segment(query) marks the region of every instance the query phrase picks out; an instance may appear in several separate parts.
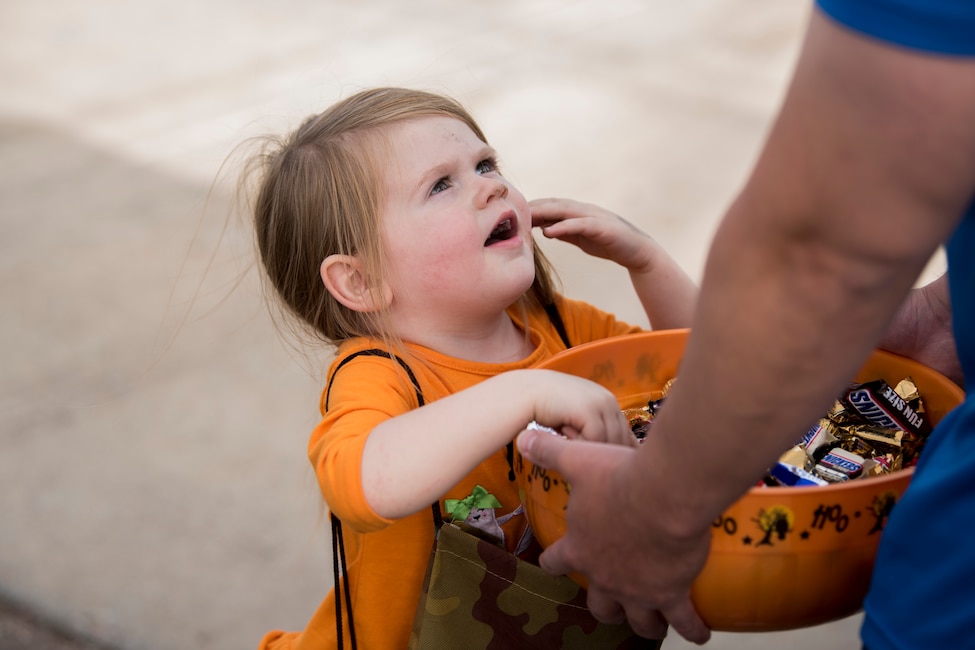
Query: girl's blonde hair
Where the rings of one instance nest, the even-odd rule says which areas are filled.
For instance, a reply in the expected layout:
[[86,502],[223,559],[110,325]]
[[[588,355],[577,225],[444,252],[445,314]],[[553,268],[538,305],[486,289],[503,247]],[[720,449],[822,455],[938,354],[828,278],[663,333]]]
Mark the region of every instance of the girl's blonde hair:
[[[383,200],[382,129],[399,122],[425,116],[444,116],[463,121],[484,143],[488,142],[468,110],[449,97],[422,91],[399,88],[378,88],[358,93],[305,120],[299,128],[283,138],[269,138],[261,152],[253,158],[245,174],[245,180],[255,171],[259,176],[253,215],[258,250],[266,275],[277,296],[307,330],[326,343],[337,345],[350,338],[364,336],[396,342],[396,338],[386,325],[386,313],[356,312],[340,304],[326,289],[320,277],[320,265],[327,256],[335,254],[358,256],[369,286],[379,286],[385,268],[380,225],[380,208]],[[531,288],[520,300],[525,310],[553,303],[556,279],[550,264],[533,241],[536,277]]]

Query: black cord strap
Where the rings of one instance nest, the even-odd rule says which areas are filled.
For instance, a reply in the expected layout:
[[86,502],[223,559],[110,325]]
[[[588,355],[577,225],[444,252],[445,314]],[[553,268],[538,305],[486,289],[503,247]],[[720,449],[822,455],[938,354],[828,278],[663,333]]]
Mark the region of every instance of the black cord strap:
[[560,338],[567,349],[572,347],[564,323],[558,310],[554,303],[549,303],[544,306],[544,308],[552,324],[555,328]]
[[340,520],[334,514],[330,514],[332,529],[333,563],[333,572],[335,591],[336,628],[337,636],[337,646],[340,650],[344,649],[342,618],[342,592],[339,588],[340,572],[340,558],[341,560],[341,575],[346,577],[342,582],[344,586],[345,609],[348,616],[350,632],[350,642],[352,650],[357,650],[357,646],[351,601],[349,582],[347,578],[347,567],[346,558]]
[[352,360],[360,356],[377,356],[395,360],[406,372],[415,391],[419,406],[423,406],[424,402],[422,393],[419,387],[418,380],[407,363],[399,356],[377,348],[373,348],[354,353],[343,359],[338,365],[333,373],[326,389],[325,402],[325,410],[328,411],[328,406],[332,381],[339,370]]
[[[335,590],[335,603],[337,640],[338,650],[344,650],[342,617],[343,613],[343,591],[345,603],[344,609],[349,621],[349,638],[352,650],[357,650],[355,631],[344,541],[341,528],[341,522],[334,514],[330,513],[332,532],[333,564],[333,582]],[[406,372],[414,388],[419,407],[424,405],[424,399],[417,380],[411,369],[401,357],[380,349],[376,348],[356,352],[343,359],[337,366],[327,386],[325,396],[325,408],[327,412],[332,381],[339,369],[355,358],[361,356],[378,356],[395,360]],[[442,524],[438,502],[433,507],[434,522]],[[340,589],[340,576],[346,578],[341,581],[342,589]]]
[[[556,330],[560,338],[567,349],[572,347],[564,323],[558,310],[554,303],[549,303],[543,306],[550,321]],[[505,448],[506,458],[509,468],[508,478],[511,483],[517,479],[514,470],[514,441],[507,443]]]

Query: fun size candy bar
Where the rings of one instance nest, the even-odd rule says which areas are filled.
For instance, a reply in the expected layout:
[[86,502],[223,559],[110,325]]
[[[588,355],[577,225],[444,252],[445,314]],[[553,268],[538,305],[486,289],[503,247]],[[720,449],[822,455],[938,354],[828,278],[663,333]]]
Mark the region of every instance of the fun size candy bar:
[[898,428],[907,432],[926,437],[931,432],[931,426],[927,419],[916,411],[883,379],[873,381],[853,386],[844,397],[844,401],[865,418],[877,426],[885,428]]
[[823,456],[834,444],[838,440],[839,428],[828,418],[821,418],[809,430],[804,436],[800,444],[804,447],[806,453],[811,460],[817,460]]
[[779,461],[772,466],[768,472],[775,484],[786,487],[817,486],[823,486],[828,484],[827,481],[811,473],[800,467]]
[[858,478],[863,474],[865,466],[865,458],[841,448],[834,448],[821,459],[814,469],[814,473],[818,476],[832,482]]

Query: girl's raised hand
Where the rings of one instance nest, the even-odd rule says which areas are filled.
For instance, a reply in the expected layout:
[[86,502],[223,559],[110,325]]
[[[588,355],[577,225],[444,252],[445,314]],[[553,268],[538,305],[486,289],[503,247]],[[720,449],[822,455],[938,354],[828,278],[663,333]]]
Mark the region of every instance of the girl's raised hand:
[[652,266],[658,245],[652,238],[616,214],[598,206],[568,199],[554,198],[531,200],[532,225],[539,228],[545,237],[557,239],[574,245],[590,255],[613,261],[632,271],[641,272]]
[[590,255],[613,261],[627,269],[634,287],[653,329],[685,328],[691,326],[697,294],[697,289],[694,283],[667,252],[654,239],[614,213],[597,206],[567,199],[546,198],[530,202],[533,226],[539,227],[545,237],[558,239],[574,245]]

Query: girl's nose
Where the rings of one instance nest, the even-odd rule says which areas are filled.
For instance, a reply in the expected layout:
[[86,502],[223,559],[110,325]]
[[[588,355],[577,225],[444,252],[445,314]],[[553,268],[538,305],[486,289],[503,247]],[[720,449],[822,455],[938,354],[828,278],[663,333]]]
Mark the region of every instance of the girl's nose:
[[502,180],[498,178],[483,178],[478,190],[478,201],[480,205],[485,205],[495,198],[504,198],[508,195],[509,189],[506,183]]

